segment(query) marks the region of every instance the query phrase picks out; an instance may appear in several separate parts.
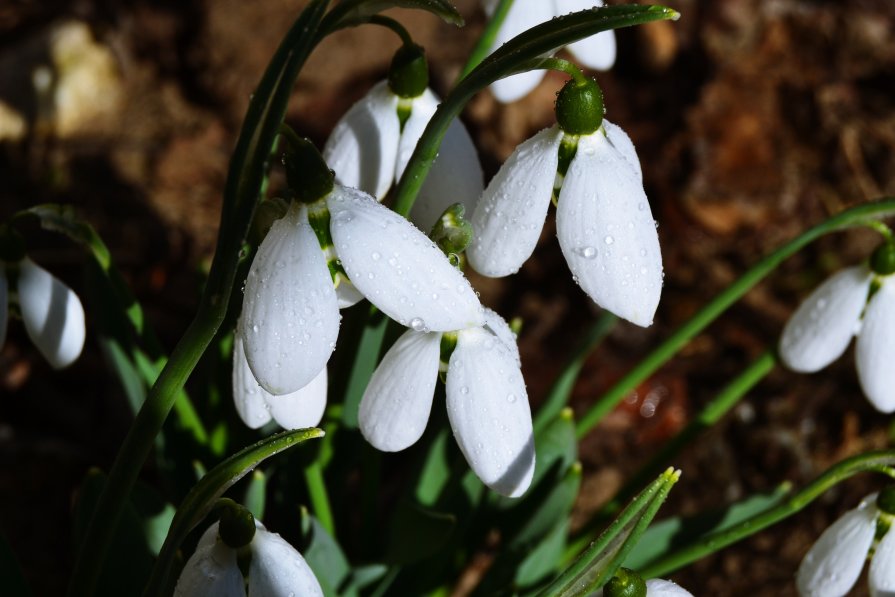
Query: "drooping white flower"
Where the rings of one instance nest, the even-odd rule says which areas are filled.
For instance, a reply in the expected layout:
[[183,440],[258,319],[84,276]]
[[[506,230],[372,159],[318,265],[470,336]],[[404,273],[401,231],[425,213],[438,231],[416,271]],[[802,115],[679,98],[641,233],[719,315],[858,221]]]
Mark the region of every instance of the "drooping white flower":
[[[809,373],[823,369],[844,353],[854,335],[858,335],[856,347],[856,366],[861,386],[866,396],[877,410],[886,413],[895,412],[895,377],[892,372],[891,363],[895,362],[895,281],[892,276],[877,276],[865,264],[844,269],[825,281],[799,306],[785,326],[779,345],[779,353],[784,365],[795,371]],[[874,279],[880,287],[868,299]]]
[[245,582],[237,563],[237,551],[224,543],[219,536],[219,522],[212,525],[202,536],[195,552],[186,563],[174,591],[175,597],[286,597],[290,595],[300,595],[304,597],[323,596],[323,591],[313,572],[299,553],[278,534],[267,531],[261,523],[256,522],[256,531],[248,547],[251,554],[248,576],[248,589],[246,593]]
[[[646,597],[693,597],[692,594],[675,583],[671,581],[660,579],[650,579],[645,582],[646,586]],[[606,592],[602,589],[593,593],[593,597],[602,597]]]
[[232,382],[233,396],[237,412],[243,422],[252,429],[260,428],[272,419],[284,429],[297,429],[315,427],[321,422],[326,407],[328,383],[327,371],[325,367],[310,383],[295,392],[278,396],[271,394],[259,385],[249,368],[240,331],[238,327],[234,340]]
[[[531,483],[535,460],[531,413],[514,336],[504,320],[487,308],[485,326],[471,326],[456,332],[456,345],[447,365],[446,386],[446,403],[449,420],[460,449],[474,472],[486,485],[502,495],[516,497],[524,493]],[[387,353],[373,375],[361,401],[359,419],[361,433],[376,448],[385,451],[400,451],[415,443],[423,434],[430,414],[440,363],[441,333],[410,330],[400,337]]]
[[[858,507],[847,512],[829,527],[814,544],[801,562],[796,579],[799,594],[808,597],[839,597],[847,594],[859,578],[865,562],[874,543],[880,517],[885,516],[891,520],[892,516],[881,511],[877,503],[877,494],[872,494],[864,499]],[[895,533],[888,531],[878,543],[872,559],[869,577],[871,595],[890,595],[895,589]]]
[[[259,248],[247,278],[240,333],[244,343],[246,359],[253,376],[268,393],[279,396],[301,390],[321,373],[335,346],[339,325],[339,302],[329,267],[341,267],[356,290],[389,317],[418,329],[444,331],[482,324],[481,306],[467,279],[454,268],[432,241],[405,219],[362,192],[336,184],[329,194],[309,206],[294,201],[284,218],[276,221]],[[328,218],[332,244],[322,248],[308,217],[325,224]]]
[[[352,107],[337,124],[324,147],[323,156],[335,173],[336,181],[346,186],[362,189],[381,201],[392,186],[401,176],[422,134],[440,102],[439,98],[428,88],[416,98],[400,98],[391,91],[387,81],[382,81]],[[424,231],[430,230],[444,210],[453,203],[461,202],[470,214],[484,187],[482,171],[474,144],[460,120],[454,120],[448,128],[436,158],[410,214],[410,219]],[[398,112],[403,109],[409,110],[409,116],[402,126]]]
[[[660,298],[663,277],[661,253],[655,224],[643,186],[640,164],[632,143],[622,129],[604,119],[601,126],[591,135],[566,136],[558,125],[542,131],[518,146],[489,184],[471,219],[476,238],[467,250],[468,261],[477,272],[490,277],[500,277],[515,273],[533,252],[538,240],[556,183],[561,184],[557,204],[556,227],[561,249],[576,281],[598,305],[640,326],[650,326]],[[558,174],[560,148],[563,143],[576,141],[577,147],[564,177]]]
[[[5,341],[7,322],[7,311],[10,303],[17,304],[28,336],[53,368],[60,369],[66,367],[76,360],[82,351],[86,335],[84,309],[78,297],[68,286],[26,257],[19,262],[5,265],[0,261],[0,348]],[[15,273],[15,289],[10,289],[5,272],[6,267]]]
[[[506,42],[524,31],[558,16],[569,13],[603,6],[603,0],[515,0],[497,34],[489,54]],[[614,64],[616,55],[616,44],[614,31],[608,30],[578,41],[568,46],[568,50],[586,67],[598,70],[607,70]],[[532,91],[544,77],[544,70],[533,70],[501,79],[491,85],[492,92],[497,100],[506,104],[520,99]],[[499,0],[481,0],[488,17],[493,15]]]

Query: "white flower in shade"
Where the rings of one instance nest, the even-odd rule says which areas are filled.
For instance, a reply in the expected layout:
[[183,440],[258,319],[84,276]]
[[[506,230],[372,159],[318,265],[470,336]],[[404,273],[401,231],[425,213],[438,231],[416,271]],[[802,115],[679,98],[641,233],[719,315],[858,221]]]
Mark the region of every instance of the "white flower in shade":
[[[604,119],[600,128],[590,135],[568,136],[557,126],[542,131],[518,146],[488,185],[471,219],[476,238],[467,250],[469,264],[484,276],[499,277],[515,273],[534,251],[544,223],[555,185],[561,185],[557,202],[556,227],[561,249],[577,283],[600,306],[640,326],[650,326],[660,298],[663,278],[661,253],[656,227],[643,186],[640,163],[632,143],[622,129]],[[564,177],[558,173],[560,146],[577,138],[577,148]]]
[[[382,200],[395,181],[400,178],[422,134],[440,102],[439,98],[427,88],[416,98],[401,98],[392,92],[387,81],[382,81],[350,109],[337,124],[324,147],[323,155],[328,165],[334,170],[337,182],[349,187],[359,188]],[[455,119],[448,128],[435,161],[421,189],[409,218],[424,231],[430,230],[444,210],[454,203],[462,203],[470,214],[484,187],[482,170],[475,147],[463,124]],[[409,110],[409,116],[402,126],[399,115],[399,110]]]
[[260,523],[256,522],[256,531],[248,547],[251,557],[248,573],[248,589],[237,562],[237,551],[221,541],[218,532],[219,524],[215,523],[203,534],[192,557],[187,561],[179,578],[174,593],[175,597],[276,597],[299,596],[306,597],[323,596],[323,591],[316,577],[299,552],[277,534],[269,532]]
[[[82,351],[86,334],[84,310],[79,298],[72,290],[46,270],[26,257],[19,262],[7,264],[0,263],[0,348],[5,341],[9,303],[17,305],[27,333],[39,351],[52,367],[58,369],[66,367],[76,360]],[[15,281],[15,289],[10,288],[4,270],[12,271]]]
[[[797,573],[797,587],[800,595],[807,597],[839,597],[847,594],[859,578],[865,562],[875,541],[880,517],[887,517],[892,523],[892,516],[881,511],[877,504],[877,493],[864,499],[858,508],[849,511],[824,531],[803,559]],[[877,543],[873,553],[868,579],[872,596],[895,595],[895,533],[887,531]]]
[[294,392],[278,396],[271,394],[258,384],[248,365],[241,335],[238,328],[234,338],[232,384],[235,405],[240,418],[249,427],[256,430],[273,419],[277,424],[286,429],[297,429],[315,427],[321,422],[326,407],[328,383],[327,372],[325,367],[308,385]]
[[[486,485],[502,495],[516,497],[524,493],[531,482],[535,461],[531,414],[515,338],[505,321],[492,311],[485,309],[485,326],[474,326],[456,331],[456,345],[447,365],[446,382],[446,403],[449,420],[460,449],[474,472]],[[361,401],[359,419],[361,432],[370,444],[383,451],[400,451],[414,444],[422,435],[429,419],[440,362],[442,333],[409,331],[400,337],[386,354],[374,373]]]
[[[343,270],[355,289],[389,317],[417,329],[447,331],[482,324],[482,308],[469,282],[448,260],[432,241],[406,220],[363,192],[336,184],[326,196],[308,206],[294,201],[283,218],[275,222],[259,248],[247,277],[240,330],[250,371],[263,389],[278,397],[302,389],[321,374],[335,346],[340,322],[339,303],[330,268]],[[322,247],[308,217],[324,228],[327,220],[332,243]]]
[[[564,14],[604,6],[602,0],[515,0],[497,34],[490,53],[509,40],[526,30]],[[614,31],[608,30],[578,41],[568,46],[568,50],[586,67],[599,70],[607,70],[614,64],[616,55],[616,44]],[[502,78],[491,85],[492,92],[497,100],[504,103],[513,102],[523,97],[533,90],[544,77],[544,71],[538,69]],[[493,15],[499,0],[483,0],[482,3],[488,17]]]
[[[855,358],[858,375],[864,393],[877,410],[887,413],[895,412],[895,379],[891,365],[895,360],[895,278],[891,276],[877,276],[865,264],[844,269],[825,281],[799,306],[786,325],[780,340],[779,353],[784,364],[794,371],[808,373],[817,371],[827,366],[843,354],[855,333],[857,337]],[[878,281],[879,287],[867,301],[874,280]]]

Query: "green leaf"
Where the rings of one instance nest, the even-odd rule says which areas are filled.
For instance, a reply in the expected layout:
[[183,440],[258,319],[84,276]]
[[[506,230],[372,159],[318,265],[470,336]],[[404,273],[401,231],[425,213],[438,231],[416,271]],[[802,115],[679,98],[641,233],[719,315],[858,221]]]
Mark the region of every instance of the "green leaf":
[[585,595],[594,589],[602,586],[608,581],[647,528],[672,487],[679,478],[681,472],[669,469],[637,496],[632,501],[589,548],[585,550],[573,564],[539,594],[543,596],[570,597]]
[[306,509],[302,507],[301,514],[302,518],[301,523],[303,535],[303,547],[300,551],[308,564],[314,572],[326,597],[351,597],[357,594],[355,589],[351,588],[351,567],[342,549],[336,541],[316,518],[310,515]]
[[567,517],[553,528],[534,549],[533,548],[517,566],[514,582],[515,586],[521,589],[522,593],[531,592],[556,572],[561,562],[564,553],[571,519]]
[[222,462],[210,471],[198,482],[184,499],[177,511],[146,590],[147,595],[162,594],[167,587],[169,577],[176,553],[185,537],[209,512],[218,498],[229,488],[264,460],[310,439],[322,437],[325,433],[319,429],[312,428],[285,432],[274,435],[246,448]]
[[267,490],[267,477],[263,471],[255,469],[252,474],[244,495],[243,504],[253,515],[257,520],[263,520],[264,516]]
[[437,16],[446,22],[458,26],[464,26],[464,19],[453,5],[445,0],[344,0],[332,10],[327,17],[324,29],[328,31],[343,27],[356,25],[364,23],[372,16],[384,10],[395,8],[419,9],[427,11]]
[[405,565],[422,560],[435,554],[447,541],[454,529],[457,521],[454,515],[433,510],[416,504],[404,502],[398,506],[389,524],[389,537],[384,560],[389,565]]
[[379,362],[379,358],[390,319],[363,300],[359,305],[351,308],[344,316],[346,320],[343,326],[335,358],[335,369],[340,373],[333,375],[332,394],[336,396],[343,395],[342,422],[347,429],[357,429],[359,404],[370,378]]
[[659,557],[674,550],[679,546],[686,544],[707,533],[722,531],[780,503],[791,492],[791,483],[782,483],[773,493],[753,495],[742,501],[720,510],[706,511],[689,518],[675,517],[657,522],[649,527],[623,563],[626,568],[638,570],[646,566]]

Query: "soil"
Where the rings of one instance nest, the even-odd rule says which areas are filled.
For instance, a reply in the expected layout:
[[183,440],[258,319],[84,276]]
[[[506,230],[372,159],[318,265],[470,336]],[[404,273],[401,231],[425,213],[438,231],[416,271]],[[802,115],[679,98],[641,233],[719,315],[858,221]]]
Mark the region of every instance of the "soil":
[[[627,131],[637,147],[663,250],[665,285],[655,324],[646,330],[620,323],[587,363],[571,402],[579,414],[615,380],[763,255],[835,211],[895,192],[895,6],[890,0],[668,0],[683,18],[618,32],[619,58],[612,71],[598,75],[610,119]],[[283,34],[305,3],[299,0],[44,1],[20,0],[0,7],[0,220],[29,205],[48,202],[71,203],[97,228],[166,348],[171,349],[194,313],[200,272],[213,255],[228,159],[254,86]],[[88,468],[109,469],[131,414],[93,338],[74,367],[54,373],[27,340],[21,325],[14,322],[0,354],[0,527],[37,595],[61,595],[71,564],[71,504]],[[823,372],[806,377],[777,368],[728,415],[673,461],[685,473],[662,512],[687,515],[771,490],[786,479],[799,488],[831,464],[849,455],[890,445],[890,419],[871,408],[857,384],[852,350]],[[806,294],[833,271],[866,258],[879,238],[867,229],[829,235],[790,259],[713,324],[608,417],[580,446],[585,478],[574,521],[583,521],[730,380],[775,342],[788,316]],[[582,328],[597,316],[587,297],[574,285],[559,250],[551,215],[534,256],[515,277],[498,280],[470,276],[486,304],[525,323],[519,346],[532,402],[541,401]],[[795,568],[812,542],[839,514],[879,487],[879,479],[862,476],[836,487],[795,517],[678,572],[672,578],[697,595],[793,595]],[[320,145],[339,117],[385,73],[397,39],[383,28],[367,27],[340,32],[318,47],[295,87],[287,121]],[[553,121],[552,100],[563,79],[551,74],[534,93],[510,107],[497,104],[487,91],[473,99],[464,115],[489,178],[517,144]],[[436,91],[445,94],[482,28],[484,16],[475,0],[456,0],[468,24],[459,30],[417,11],[392,11],[427,49]],[[64,239],[32,229],[29,241],[32,256],[84,296],[83,255]],[[53,100],[34,89],[48,65],[55,84],[87,76],[84,99]],[[52,58],[65,31],[90,75]]]

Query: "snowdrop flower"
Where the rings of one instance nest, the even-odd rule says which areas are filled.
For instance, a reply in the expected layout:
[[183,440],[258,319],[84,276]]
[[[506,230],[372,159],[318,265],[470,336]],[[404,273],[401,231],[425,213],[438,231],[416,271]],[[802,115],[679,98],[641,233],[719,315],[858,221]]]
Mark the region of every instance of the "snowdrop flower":
[[[256,521],[253,535],[236,543],[237,547],[229,545],[232,541],[222,539],[224,522],[212,525],[202,536],[195,552],[186,563],[174,591],[175,597],[285,597],[296,594],[305,597],[323,596],[323,591],[313,572],[300,554],[278,534],[267,531],[263,525]],[[248,569],[247,592],[246,583],[238,564],[238,559],[245,552],[250,553],[251,560]]]
[[27,334],[43,356],[55,370],[66,367],[77,359],[82,350],[86,334],[84,310],[79,298],[72,290],[46,270],[33,262],[22,253],[21,257],[12,261],[0,261],[0,348],[5,343],[9,307],[16,307],[23,321]]
[[857,334],[856,353],[856,365],[859,379],[864,393],[877,410],[886,413],[895,412],[895,388],[891,365],[895,358],[895,277],[890,275],[895,271],[895,248],[887,243],[876,250],[870,260],[870,267],[863,265],[847,268],[834,275],[817,288],[798,308],[787,323],[780,340],[779,353],[784,364],[794,371],[808,373],[817,371],[827,366],[844,353],[853,336]]
[[234,338],[232,384],[234,400],[238,415],[249,428],[258,429],[273,419],[277,424],[286,429],[297,429],[315,427],[321,422],[326,407],[328,383],[327,371],[325,367],[311,382],[297,391],[278,396],[269,393],[257,382],[250,369],[246,358],[243,340],[238,327]]
[[441,363],[442,345],[456,342],[447,364],[446,381],[446,403],[449,420],[460,449],[474,472],[487,486],[507,497],[518,497],[526,491],[531,482],[535,461],[531,414],[515,338],[505,321],[493,311],[485,309],[485,326],[471,326],[449,335],[436,332],[408,331],[391,347],[374,373],[361,401],[359,419],[361,432],[370,444],[380,450],[392,452],[402,450],[414,444],[423,434],[431,411],[435,386]]
[[[394,182],[400,178],[423,132],[441,100],[428,88],[428,71],[422,47],[405,45],[397,52],[392,64],[388,81],[380,82],[348,111],[337,124],[324,147],[323,154],[326,161],[335,172],[337,182],[346,186],[362,189],[382,201]],[[462,123],[455,119],[447,130],[438,154],[410,214],[410,219],[424,231],[430,230],[444,210],[452,203],[460,202],[471,212],[484,187],[482,171],[474,144]]]
[[446,331],[482,324],[482,308],[468,281],[427,237],[406,220],[361,191],[334,184],[331,174],[310,141],[292,139],[286,162],[289,184],[297,195],[283,218],[275,222],[257,252],[246,281],[240,332],[250,372],[266,392],[279,396],[301,390],[321,374],[334,348],[340,323],[340,303],[334,283],[341,287],[349,279],[354,288],[388,316],[415,329]]
[[[515,0],[497,34],[490,53],[509,40],[526,30],[563,14],[604,6],[603,0]],[[569,51],[586,67],[599,70],[608,70],[614,64],[616,55],[616,44],[614,31],[608,30],[578,41],[568,46]],[[508,103],[521,99],[535,88],[543,78],[544,70],[533,70],[501,79],[491,85],[492,92],[498,101]],[[499,0],[482,0],[483,7],[489,17],[493,16]]]
[[[858,507],[847,512],[825,531],[805,556],[798,570],[796,582],[799,594],[806,597],[838,597],[847,594],[858,579],[871,549],[875,543],[868,579],[872,596],[895,595],[895,534],[890,529],[895,511],[895,490],[889,487],[864,499]],[[885,533],[879,538],[879,531]]]
[[629,597],[633,595],[638,595],[648,597],[692,597],[692,594],[673,582],[661,579],[653,579],[645,581],[635,572],[626,568],[619,568],[612,579],[606,584],[604,588],[592,594],[592,597]]
[[603,119],[602,94],[594,81],[583,78],[567,82],[558,96],[556,110],[558,125],[542,131],[516,148],[489,184],[472,217],[475,239],[466,254],[472,267],[484,276],[499,277],[515,273],[535,249],[553,195],[557,197],[556,229],[561,249],[576,281],[598,305],[640,326],[650,326],[660,298],[663,277],[661,255],[656,227],[643,186],[640,164],[631,141],[619,127]]

